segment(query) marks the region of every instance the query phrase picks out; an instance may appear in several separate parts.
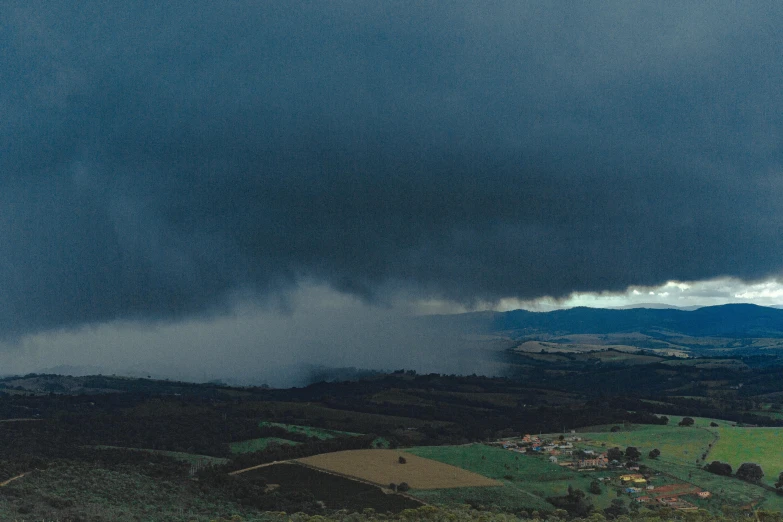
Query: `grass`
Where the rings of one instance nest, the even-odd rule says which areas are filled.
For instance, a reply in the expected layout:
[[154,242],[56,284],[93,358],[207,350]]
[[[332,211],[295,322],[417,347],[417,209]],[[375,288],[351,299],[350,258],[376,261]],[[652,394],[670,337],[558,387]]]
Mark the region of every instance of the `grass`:
[[751,462],[760,464],[765,473],[765,481],[770,484],[775,482],[779,473],[783,470],[783,452],[781,452],[781,446],[783,442],[783,428],[750,428],[728,427],[717,430],[720,438],[710,454],[710,460],[717,460],[731,464],[735,471],[743,462]]
[[696,464],[696,460],[708,449],[708,445],[715,440],[715,435],[711,430],[698,427],[680,427],[676,426],[636,425],[630,430],[615,432],[581,433],[583,437],[591,441],[593,446],[609,448],[616,446],[623,450],[629,446],[636,446],[645,457],[652,449],[657,448],[662,452],[658,460],[683,464]]
[[[329,440],[337,437],[354,436],[359,436],[363,434],[359,433],[325,429],[302,425],[287,424],[267,421],[261,421],[258,425],[262,428],[279,428],[284,430],[289,433],[300,435],[321,440]],[[253,452],[265,450],[270,444],[289,445],[297,445],[302,443],[300,442],[278,437],[263,437],[230,443],[229,447],[231,452],[235,454]]]
[[265,450],[272,444],[285,445],[298,445],[300,442],[274,437],[266,437],[262,438],[259,438],[230,443],[229,446],[231,453],[235,454],[244,453],[248,453]]
[[[429,502],[453,505],[467,502],[487,506],[496,505],[505,509],[552,510],[553,506],[545,501],[546,497],[565,495],[569,485],[587,491],[591,482],[599,476],[605,476],[607,472],[576,472],[549,462],[545,456],[531,456],[478,444],[464,446],[419,447],[406,450],[411,453],[466,469],[497,480],[504,485],[500,488],[487,488],[486,492],[475,491],[470,488],[451,490],[437,490],[428,492],[414,491],[415,495]],[[587,495],[598,508],[607,507],[615,496],[614,492],[602,487],[603,493],[599,495]]]
[[388,439],[382,437],[378,437],[372,441],[371,446],[372,449],[389,449],[391,445]]
[[[744,482],[733,477],[721,477],[702,470],[703,463],[718,460],[730,463],[735,470],[743,462],[755,462],[761,465],[767,474],[766,481],[771,484],[783,468],[783,457],[780,453],[780,442],[783,438],[783,428],[735,428],[728,421],[706,418],[694,417],[694,427],[678,427],[681,416],[669,416],[670,422],[668,426],[637,425],[629,429],[614,433],[609,432],[581,433],[593,447],[601,447],[599,443],[604,442],[606,448],[616,446],[624,449],[628,446],[636,446],[643,454],[642,464],[683,481],[692,483],[714,494],[712,499],[702,502],[703,506],[717,510],[722,503],[743,506],[752,504],[758,508],[783,511],[783,498],[758,486]],[[652,447],[661,450],[661,456],[654,460],[646,457]],[[707,461],[695,460],[708,450]],[[719,424],[718,429],[709,425],[713,422]]]
[[281,428],[291,433],[306,435],[305,436],[322,440],[326,440],[342,436],[359,436],[363,434],[359,433],[335,430],[331,430],[301,425],[286,424],[274,422],[263,421],[259,423],[260,428],[269,427]]
[[756,410],[751,412],[752,413],[761,416],[766,416],[772,419],[783,419],[783,412],[778,411],[766,410]]
[[716,509],[723,504],[731,504],[737,506],[744,506],[752,504],[757,508],[779,511],[783,509],[783,499],[774,494],[759,487],[732,477],[722,477],[708,472],[694,466],[678,464],[671,462],[660,462],[654,463],[648,460],[645,464],[666,473],[682,481],[694,484],[705,490],[709,491],[714,495],[704,507],[711,507]]

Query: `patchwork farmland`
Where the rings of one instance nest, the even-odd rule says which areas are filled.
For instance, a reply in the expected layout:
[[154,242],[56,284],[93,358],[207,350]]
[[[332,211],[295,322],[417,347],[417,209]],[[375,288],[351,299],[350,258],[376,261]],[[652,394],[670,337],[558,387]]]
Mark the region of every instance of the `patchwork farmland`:
[[[496,480],[503,487],[484,490],[477,488],[428,490],[413,491],[414,495],[429,502],[456,505],[468,503],[475,505],[494,506],[506,509],[551,510],[551,505],[546,501],[547,497],[566,495],[569,485],[587,491],[591,482],[598,476],[588,473],[579,473],[550,462],[545,458],[529,456],[481,444],[473,444],[464,446],[436,446],[412,448],[406,451],[423,457],[463,468]],[[599,508],[607,507],[616,496],[606,488],[599,494],[590,496],[591,501]]]
[[[375,450],[353,450],[318,455],[296,460],[304,465],[342,475],[359,479],[383,486],[393,483],[397,484],[405,482],[413,489],[433,489],[501,486],[500,482],[460,468],[400,451],[377,449]],[[401,456],[405,462],[401,464]]]

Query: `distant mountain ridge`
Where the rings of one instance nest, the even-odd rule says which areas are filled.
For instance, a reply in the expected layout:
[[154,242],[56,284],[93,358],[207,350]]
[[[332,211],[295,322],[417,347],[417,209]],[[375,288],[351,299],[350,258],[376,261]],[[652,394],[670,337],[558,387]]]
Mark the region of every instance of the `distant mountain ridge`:
[[546,312],[533,312],[522,310],[503,312],[478,312],[453,316],[454,323],[474,325],[488,333],[512,332],[518,335],[530,335],[542,333],[559,335],[576,334],[599,334],[639,332],[644,333],[664,332],[692,336],[761,337],[783,337],[783,309],[747,304],[728,304],[716,306],[701,307],[695,310],[638,308],[624,309],[607,309],[582,307]]
[[637,303],[628,305],[611,307],[607,307],[607,309],[634,309],[638,308],[659,309],[673,309],[691,311],[704,307],[705,306],[698,305],[682,307],[678,306],[660,303]]

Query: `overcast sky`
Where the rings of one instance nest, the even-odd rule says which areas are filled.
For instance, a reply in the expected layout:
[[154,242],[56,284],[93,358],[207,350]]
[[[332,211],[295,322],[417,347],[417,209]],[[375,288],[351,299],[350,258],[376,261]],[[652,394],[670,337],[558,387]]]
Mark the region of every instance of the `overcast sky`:
[[[707,294],[765,304],[781,301],[776,279],[783,273],[783,5],[779,2],[451,2],[133,2],[22,1],[0,3],[0,331],[10,352],[35,339],[40,353],[66,354],[60,335],[87,335],[85,329],[116,328],[116,346],[167,328],[205,328],[230,345],[230,336],[215,325],[248,308],[279,317],[274,336],[281,344],[303,296],[315,292],[370,318],[379,313],[579,304],[619,306],[629,301],[710,304]],[[320,350],[342,359],[339,342]],[[310,316],[330,316],[310,307]],[[133,334],[118,327],[133,323]]]

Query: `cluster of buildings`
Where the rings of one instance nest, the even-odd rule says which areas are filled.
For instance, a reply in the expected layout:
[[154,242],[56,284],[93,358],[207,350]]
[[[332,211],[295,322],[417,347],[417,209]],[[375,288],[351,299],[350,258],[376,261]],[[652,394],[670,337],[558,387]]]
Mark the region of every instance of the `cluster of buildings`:
[[598,453],[592,450],[583,450],[569,463],[562,464],[577,470],[586,470],[600,468],[606,468],[612,465],[620,466],[619,462],[612,463],[608,458],[606,453]]
[[640,493],[645,490],[653,490],[654,486],[648,483],[648,481],[642,474],[626,474],[619,477],[621,485],[625,486],[625,492],[631,494]]
[[[682,498],[684,496],[695,495],[703,499],[711,498],[711,493],[688,484],[670,484],[659,488],[655,492],[655,496],[651,492],[645,495],[635,497],[634,500],[639,503],[651,503],[655,502],[674,509],[682,511],[694,511],[698,509],[695,505]],[[647,489],[653,489],[648,486]]]
[[572,432],[570,436],[561,435],[558,439],[549,439],[529,434],[517,439],[499,441],[491,444],[507,450],[522,453],[548,455],[550,462],[579,471],[606,469],[618,471],[626,474],[598,478],[602,482],[611,482],[620,486],[622,491],[632,496],[633,500],[639,503],[649,503],[656,502],[681,511],[690,511],[698,508],[680,496],[691,494],[704,498],[711,497],[710,492],[684,484],[676,484],[661,486],[659,492],[655,486],[649,483],[649,479],[640,473],[632,473],[640,469],[633,463],[624,464],[616,460],[609,460],[607,453],[589,449],[575,448],[574,443],[582,442],[582,438],[577,436]]
[[570,437],[562,436],[556,440],[542,438],[538,436],[526,434],[518,440],[506,440],[495,443],[505,449],[518,452],[527,453],[548,454],[550,462],[578,470],[587,470],[599,468],[606,468],[613,465],[620,467],[620,462],[610,462],[605,452],[601,453],[591,450],[576,450],[573,443],[581,442],[582,438],[572,433]]
[[574,451],[573,443],[583,440],[579,437],[573,436],[567,438],[563,436],[559,440],[544,439],[538,436],[527,434],[520,439],[516,440],[506,440],[495,443],[505,449],[513,451],[526,453],[531,452],[550,455],[550,460],[554,457],[553,462],[557,462],[557,457],[563,455],[572,455]]

